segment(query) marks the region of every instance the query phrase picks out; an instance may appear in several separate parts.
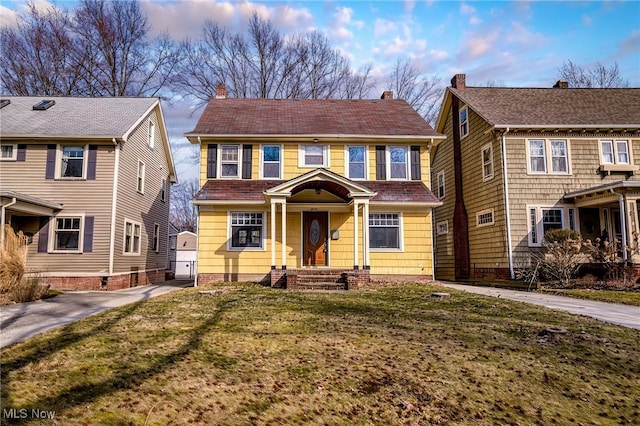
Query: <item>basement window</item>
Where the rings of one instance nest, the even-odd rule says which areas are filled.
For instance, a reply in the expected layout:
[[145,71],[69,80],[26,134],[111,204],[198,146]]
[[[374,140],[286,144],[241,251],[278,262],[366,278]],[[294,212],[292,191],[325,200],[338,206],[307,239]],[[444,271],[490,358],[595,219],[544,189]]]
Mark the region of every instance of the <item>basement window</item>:
[[33,110],[46,110],[53,106],[55,104],[55,100],[42,100],[42,101],[33,106]]

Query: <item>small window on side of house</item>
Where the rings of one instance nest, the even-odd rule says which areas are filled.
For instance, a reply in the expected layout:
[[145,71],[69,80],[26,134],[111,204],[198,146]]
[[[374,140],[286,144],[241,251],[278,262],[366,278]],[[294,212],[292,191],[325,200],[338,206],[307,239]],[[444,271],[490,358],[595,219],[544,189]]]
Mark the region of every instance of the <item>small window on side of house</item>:
[[487,210],[481,211],[476,214],[477,226],[478,227],[482,227],[487,226],[494,225],[494,211],[493,209],[489,209]]
[[154,224],[154,228],[152,244],[152,250],[155,252],[159,252],[159,246],[160,228],[159,224],[155,223]]
[[160,197],[162,202],[166,202],[166,188],[167,180],[163,178],[161,182]]
[[0,161],[12,161],[17,159],[17,145],[13,144],[2,144],[0,147],[1,152]]
[[483,176],[483,181],[491,180],[494,176],[493,155],[492,149],[492,145],[488,144],[483,147],[481,151],[481,155]]
[[448,234],[448,220],[444,220],[446,221],[441,221],[436,224],[436,233],[437,235],[441,235]]
[[465,106],[460,109],[459,113],[459,117],[460,135],[461,139],[467,136],[469,132],[468,114],[468,110],[467,106]]
[[125,254],[136,255],[140,254],[141,226],[141,224],[133,221],[125,220],[124,239],[124,247],[123,251]]
[[445,196],[445,176],[444,171],[440,171],[437,175],[437,194],[439,199],[443,199]]
[[155,124],[151,121],[149,121],[148,126],[148,146],[153,149],[155,144]]
[[137,192],[144,194],[145,172],[145,163],[140,160],[138,161],[137,176]]

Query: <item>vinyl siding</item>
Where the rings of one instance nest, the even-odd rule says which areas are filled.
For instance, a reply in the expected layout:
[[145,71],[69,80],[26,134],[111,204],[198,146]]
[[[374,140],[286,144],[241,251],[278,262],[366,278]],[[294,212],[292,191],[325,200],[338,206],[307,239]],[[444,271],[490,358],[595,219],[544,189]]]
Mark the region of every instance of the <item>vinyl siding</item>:
[[[33,240],[28,249],[28,268],[33,271],[53,276],[57,273],[76,274],[89,273],[96,274],[108,272],[109,238],[114,156],[115,147],[111,145],[100,145],[97,151],[96,180],[45,179],[45,172],[47,152],[47,143],[28,142],[25,162],[0,161],[0,180],[2,189],[11,190],[65,205],[59,216],[81,215],[94,217],[93,241],[92,252],[79,253],[37,253],[39,238],[36,224],[33,228],[34,233]],[[95,144],[95,141],[74,141],[67,143],[71,145]],[[49,233],[49,243],[52,243],[53,233]],[[2,143],[12,143],[4,138]],[[51,221],[50,231],[53,227],[53,221]]]

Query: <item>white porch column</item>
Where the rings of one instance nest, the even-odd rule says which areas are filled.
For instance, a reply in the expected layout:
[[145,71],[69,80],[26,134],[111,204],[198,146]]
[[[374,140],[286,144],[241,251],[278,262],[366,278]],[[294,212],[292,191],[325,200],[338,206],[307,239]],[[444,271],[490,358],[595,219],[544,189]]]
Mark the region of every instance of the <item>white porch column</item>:
[[364,269],[370,269],[370,261],[369,238],[369,205],[368,201],[363,204],[363,241],[364,263]]
[[625,198],[623,194],[619,194],[619,202],[621,227],[622,249],[623,259],[625,262],[628,260],[627,245],[627,216],[625,211],[626,209],[625,202]]
[[286,229],[287,231],[286,208],[286,199],[281,204],[281,224],[282,230],[281,232],[282,236],[282,240],[281,244],[282,244],[281,250],[282,260],[282,270],[286,270],[286,261],[287,251],[286,253],[287,245],[287,236]]
[[354,269],[358,269],[359,267],[358,261],[359,253],[358,247],[360,238],[359,237],[359,228],[358,213],[359,205],[358,201],[354,199],[353,203],[354,209],[353,207],[354,214],[353,212],[354,220]]
[[275,269],[276,263],[276,207],[276,203],[271,199],[271,270]]

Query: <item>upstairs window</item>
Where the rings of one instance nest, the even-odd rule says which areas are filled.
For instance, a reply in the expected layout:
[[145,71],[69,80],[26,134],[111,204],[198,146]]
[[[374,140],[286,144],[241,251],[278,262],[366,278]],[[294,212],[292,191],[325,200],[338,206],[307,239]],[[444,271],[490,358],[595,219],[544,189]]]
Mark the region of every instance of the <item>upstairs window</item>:
[[166,179],[163,178],[161,182],[160,197],[162,202],[166,202]]
[[437,194],[439,199],[443,199],[445,196],[445,176],[444,171],[440,171],[437,175]]
[[84,160],[84,154],[85,148],[82,146],[61,146],[60,175],[61,178],[83,178]]
[[263,178],[276,179],[280,179],[282,175],[282,149],[280,145],[263,145],[262,150],[262,165],[261,172]]
[[483,181],[486,181],[492,179],[494,175],[493,158],[492,148],[491,143],[483,147],[481,151],[481,156],[483,176]]
[[221,177],[239,177],[240,151],[239,145],[221,145]]
[[154,230],[152,244],[152,250],[155,252],[159,252],[160,229],[160,228],[159,224],[155,223],[154,224]]
[[304,145],[300,147],[299,160],[299,167],[329,167],[328,156],[328,147],[325,145]]
[[467,136],[469,132],[468,114],[468,110],[467,106],[465,106],[460,109],[459,114],[459,119],[460,135],[461,139]]
[[389,164],[389,179],[407,179],[408,173],[407,147],[401,146],[391,146],[388,148]]
[[528,152],[527,150],[528,159],[529,173],[536,174],[569,174],[569,158],[567,141],[560,139],[553,139],[549,140],[541,139],[530,139],[528,142]]
[[600,142],[601,160],[602,164],[623,164],[627,165],[630,164],[630,158],[628,140],[601,140]]
[[153,122],[149,121],[148,126],[148,145],[150,148],[154,148],[155,142],[155,126]]
[[17,156],[17,146],[12,144],[2,144],[0,147],[1,153],[0,160],[8,161],[12,160],[16,160]]
[[145,164],[141,161],[139,159],[138,163],[137,176],[137,191],[142,194],[144,193],[145,173]]
[[366,179],[367,161],[367,152],[365,146],[348,146],[347,149],[347,156],[346,154],[347,162],[346,168],[347,174],[348,179]]

